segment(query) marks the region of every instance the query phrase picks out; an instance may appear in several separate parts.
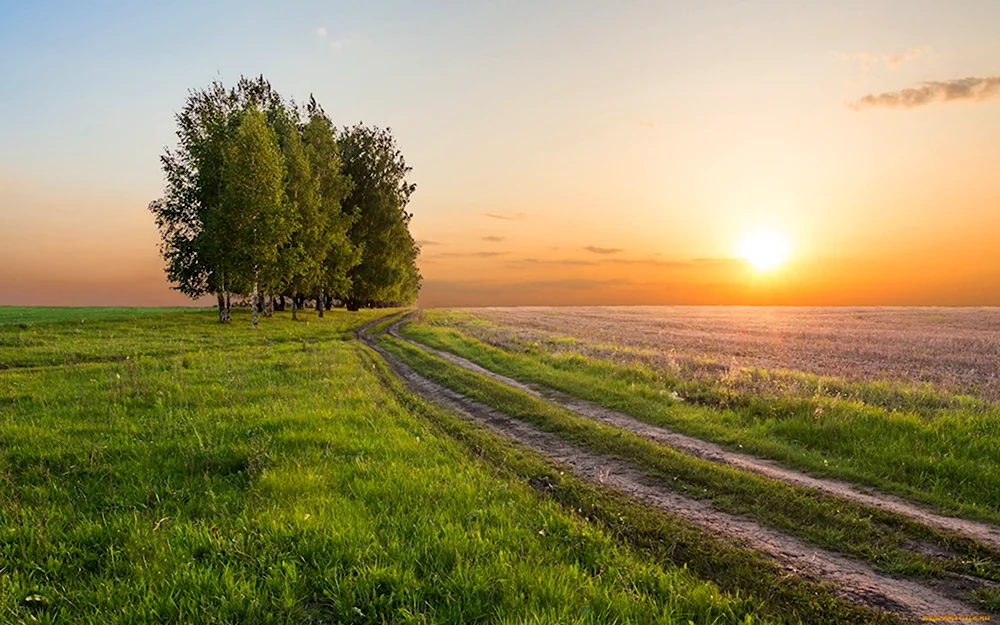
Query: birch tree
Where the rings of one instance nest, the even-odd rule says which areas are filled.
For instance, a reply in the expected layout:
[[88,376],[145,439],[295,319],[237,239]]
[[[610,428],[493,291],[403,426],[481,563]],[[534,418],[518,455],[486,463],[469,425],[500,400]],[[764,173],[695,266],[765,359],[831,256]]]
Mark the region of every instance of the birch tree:
[[278,249],[289,241],[295,226],[294,220],[284,210],[283,162],[276,134],[268,125],[264,113],[254,104],[249,104],[238,114],[238,123],[224,152],[219,232],[230,244],[227,265],[231,266],[234,281],[250,289],[253,328],[258,328],[258,306],[261,283],[272,285],[278,282],[280,275]]

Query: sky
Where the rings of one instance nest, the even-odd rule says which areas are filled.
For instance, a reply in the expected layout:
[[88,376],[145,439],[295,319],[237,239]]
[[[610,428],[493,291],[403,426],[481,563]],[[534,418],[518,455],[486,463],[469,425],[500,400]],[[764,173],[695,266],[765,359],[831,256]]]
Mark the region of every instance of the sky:
[[[0,2],[0,305],[181,305],[192,302],[167,284],[148,203],[163,193],[159,154],[174,143],[175,119],[189,90],[262,73],[281,94],[303,100],[313,93],[336,123],[390,126],[412,171],[411,230],[421,245],[421,306],[691,304],[872,305],[1000,305],[1000,4],[994,0],[743,1],[271,2]],[[760,270],[742,252],[755,232],[789,247],[785,263]]]

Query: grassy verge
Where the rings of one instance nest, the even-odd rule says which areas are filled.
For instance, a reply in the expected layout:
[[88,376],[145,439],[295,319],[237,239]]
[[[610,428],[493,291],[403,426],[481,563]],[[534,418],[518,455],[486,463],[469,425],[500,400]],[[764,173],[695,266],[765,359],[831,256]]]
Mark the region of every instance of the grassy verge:
[[[969,540],[949,536],[896,515],[689,456],[625,431],[582,417],[523,392],[457,366],[401,341],[382,336],[380,344],[422,374],[457,391],[593,451],[626,459],[661,479],[673,489],[693,497],[710,498],[718,508],[733,513],[750,515],[762,523],[826,548],[853,555],[869,562],[876,568],[892,573],[935,577],[947,571],[975,574],[1000,580],[1000,569],[994,563],[997,554]],[[953,558],[936,558],[909,550],[906,545],[927,540],[960,555]]]
[[558,503],[586,521],[599,524],[602,530],[658,562],[672,562],[716,583],[753,607],[757,613],[768,620],[783,623],[828,623],[897,622],[897,618],[885,613],[879,613],[837,598],[829,587],[788,575],[760,554],[720,540],[676,517],[637,502],[611,488],[603,488],[564,472],[540,455],[492,433],[483,426],[465,421],[405,391],[380,358],[372,355],[372,367],[395,394],[398,401],[414,414],[419,414],[445,435],[458,441],[493,468],[498,478],[528,483],[545,498]]
[[53,362],[50,366],[0,370],[0,622],[422,623],[426,622],[757,623],[755,601],[725,593],[687,571],[663,564],[618,542],[616,535],[501,473],[444,434],[392,388],[384,386],[368,351],[349,338],[353,327],[382,313],[369,311],[291,322],[285,314],[264,321],[259,332],[250,331],[242,314],[228,327],[213,322],[210,312],[39,326],[34,343],[12,353]]
[[[537,382],[631,415],[641,420],[777,460],[816,475],[829,476],[872,486],[933,506],[945,512],[1000,522],[1000,415],[997,408],[963,403],[930,411],[905,410],[869,404],[864,399],[822,396],[812,398],[751,396],[713,387],[692,389],[660,371],[642,366],[626,366],[568,351],[520,351],[514,346],[492,347],[454,328],[434,326],[435,321],[449,318],[427,314],[428,323],[405,325],[403,334],[431,346],[458,354],[490,369],[521,380]],[[728,400],[715,406],[696,405],[676,398],[697,397],[727,396]],[[876,394],[879,383],[872,383],[870,392]]]

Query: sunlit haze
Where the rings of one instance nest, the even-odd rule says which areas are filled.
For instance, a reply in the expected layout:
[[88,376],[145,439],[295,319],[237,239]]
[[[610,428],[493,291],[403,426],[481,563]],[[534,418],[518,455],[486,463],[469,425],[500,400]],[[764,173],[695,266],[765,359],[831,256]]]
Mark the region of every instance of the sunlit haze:
[[6,3],[0,25],[0,268],[0,304],[183,305],[191,300],[169,289],[158,253],[158,232],[146,205],[164,190],[158,155],[174,141],[175,117],[190,89],[261,73],[282,93],[304,101],[313,92],[336,123],[390,125],[418,186],[410,204],[412,232],[421,245],[422,306],[577,304],[857,304],[1000,305],[1000,3],[995,0],[806,3],[786,0],[753,2],[334,2]]
[[750,232],[741,239],[737,249],[737,256],[747,261],[755,269],[759,271],[766,271],[778,268],[789,260],[791,252],[791,245],[787,238],[776,232],[764,229]]

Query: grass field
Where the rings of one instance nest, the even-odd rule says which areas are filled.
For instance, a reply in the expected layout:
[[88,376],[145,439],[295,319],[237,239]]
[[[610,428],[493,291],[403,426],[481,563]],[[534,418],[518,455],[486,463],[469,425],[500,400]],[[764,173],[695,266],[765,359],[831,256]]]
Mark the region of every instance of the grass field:
[[[0,577],[0,622],[217,622],[221,623],[386,622],[740,622],[784,620],[776,600],[731,592],[630,544],[605,524],[534,490],[525,476],[490,462],[447,431],[448,416],[401,391],[371,352],[354,340],[350,328],[381,313],[335,313],[294,323],[281,314],[252,333],[239,315],[230,326],[215,324],[212,311],[106,311],[82,316],[76,311],[20,311],[15,322],[0,326]],[[550,465],[524,457],[536,470],[551,471]],[[501,444],[467,429],[485,446]]]
[[96,307],[44,307],[22,306],[0,306],[0,326],[10,324],[33,324],[55,322],[60,321],[67,322],[130,318],[151,315],[161,315],[165,313],[191,311],[191,309],[181,308]]
[[[386,338],[383,344],[421,373],[463,393],[599,453],[626,458],[641,467],[658,475],[669,476],[675,489],[690,496],[711,498],[720,509],[757,518],[764,523],[817,544],[870,561],[874,566],[895,573],[925,575],[949,564],[906,549],[902,545],[915,541],[930,541],[945,549],[964,549],[964,545],[951,543],[947,538],[896,516],[746,473],[677,452],[628,432],[578,416],[521,392],[462,369],[404,343]],[[992,553],[980,552],[973,548],[953,563],[955,572],[984,574],[1000,582],[1000,569],[985,563]],[[961,563],[983,560],[979,571]]]
[[[957,393],[910,379],[868,380],[785,369],[739,366],[709,374],[651,360],[649,350],[601,343],[609,334],[636,335],[636,324],[624,324],[615,330],[613,313],[602,320],[604,331],[587,334],[568,313],[545,313],[535,325],[525,320],[524,310],[511,312],[523,326],[511,326],[497,310],[485,313],[428,311],[424,323],[405,326],[404,333],[434,347],[450,351],[512,377],[537,382],[631,414],[637,418],[768,457],[821,476],[831,476],[876,487],[954,513],[1000,522],[1000,406],[986,397]],[[719,342],[710,323],[701,329],[707,343]],[[1000,374],[996,362],[980,373],[986,379]],[[562,322],[563,332],[540,333],[539,326],[549,327]],[[582,316],[579,323],[586,329],[595,324],[592,317]],[[997,346],[990,344],[975,359],[987,358]],[[708,368],[710,361],[702,361],[701,370]],[[734,323],[727,319],[724,331]]]
[[[771,557],[603,483],[586,480],[552,458],[426,400],[396,377],[393,359],[449,389],[593,453],[628,463],[684,496],[895,576],[949,588],[971,610],[1000,611],[1000,552],[964,537],[930,528],[903,516],[693,457],[624,430],[594,421],[382,333],[406,311],[334,311],[321,320],[308,309],[297,323],[281,312],[252,332],[247,311],[238,309],[232,324],[219,325],[212,310],[0,308],[0,622],[433,623],[898,623],[898,614],[870,601],[853,602],[824,580],[799,576]],[[951,511],[992,520],[1000,519],[996,407],[988,397],[904,377],[876,380],[792,370],[743,367],[729,377],[698,367],[677,370],[658,366],[650,346],[609,345],[595,334],[506,325],[500,312],[429,311],[401,326],[404,335],[517,379],[546,385],[629,414],[815,472],[881,488]],[[372,337],[382,356],[357,338],[356,330],[365,323]],[[983,580],[979,585],[954,587],[955,580]]]

